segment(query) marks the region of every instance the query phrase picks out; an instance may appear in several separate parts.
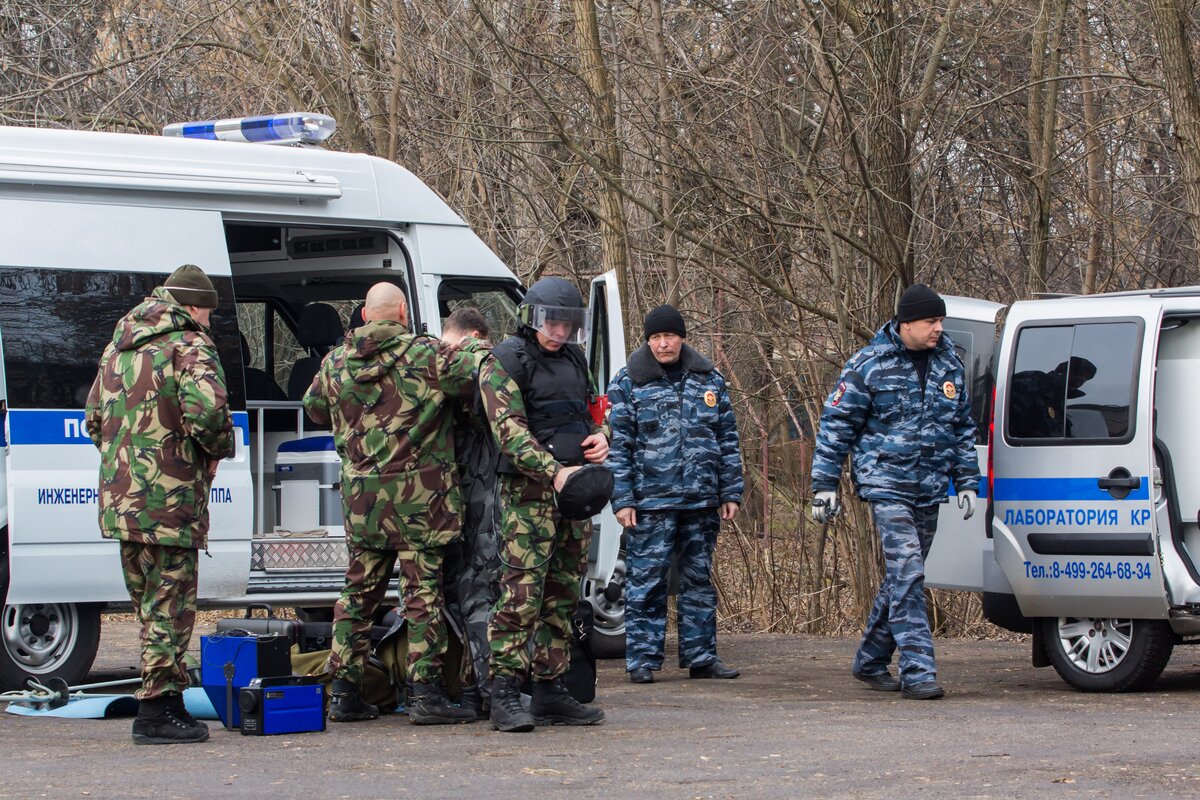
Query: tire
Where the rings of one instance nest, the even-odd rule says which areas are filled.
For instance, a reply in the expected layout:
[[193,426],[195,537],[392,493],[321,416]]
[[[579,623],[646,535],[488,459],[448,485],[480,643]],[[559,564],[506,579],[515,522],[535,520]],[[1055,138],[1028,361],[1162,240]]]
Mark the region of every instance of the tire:
[[71,685],[81,684],[88,674],[98,651],[100,636],[100,607],[96,605],[60,603],[40,603],[21,605],[5,605],[0,613],[0,688],[7,690],[25,689],[25,680],[32,678],[42,682],[50,678],[61,678]]
[[594,581],[586,580],[584,587],[585,597],[592,605],[595,617],[592,646],[595,656],[600,659],[611,659],[624,658],[626,646],[625,637],[625,605],[624,594],[626,567],[623,549],[615,565],[613,576],[608,585],[601,589]]
[[1175,642],[1174,635],[1164,621],[1111,618],[1084,618],[1062,617],[1042,619],[1043,641],[1049,660],[1064,681],[1081,691],[1110,693],[1139,691],[1149,688],[1161,673],[1169,660]]

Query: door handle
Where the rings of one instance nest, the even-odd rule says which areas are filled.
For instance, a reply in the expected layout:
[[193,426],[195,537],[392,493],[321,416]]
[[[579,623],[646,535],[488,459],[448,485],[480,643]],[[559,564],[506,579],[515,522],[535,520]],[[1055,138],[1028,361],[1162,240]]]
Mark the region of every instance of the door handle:
[[1129,478],[1102,478],[1098,479],[1097,484],[1099,488],[1107,490],[1116,489],[1133,489],[1140,488],[1141,481],[1140,477],[1131,477]]
[[1132,490],[1140,488],[1141,484],[1141,476],[1132,476],[1128,470],[1122,467],[1117,467],[1110,471],[1109,475],[1098,479],[1097,484],[1100,489],[1109,492],[1114,499],[1123,499],[1129,495]]

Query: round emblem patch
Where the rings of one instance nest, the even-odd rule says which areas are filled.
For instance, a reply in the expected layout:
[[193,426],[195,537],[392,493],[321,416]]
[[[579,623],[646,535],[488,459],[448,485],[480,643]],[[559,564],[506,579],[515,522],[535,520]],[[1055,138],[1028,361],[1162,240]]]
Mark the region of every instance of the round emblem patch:
[[707,406],[711,408],[716,406],[717,402],[717,397],[713,391],[710,390],[705,392],[704,401]]
[[946,381],[943,385],[943,392],[948,399],[955,399],[957,394],[956,386],[950,381]]

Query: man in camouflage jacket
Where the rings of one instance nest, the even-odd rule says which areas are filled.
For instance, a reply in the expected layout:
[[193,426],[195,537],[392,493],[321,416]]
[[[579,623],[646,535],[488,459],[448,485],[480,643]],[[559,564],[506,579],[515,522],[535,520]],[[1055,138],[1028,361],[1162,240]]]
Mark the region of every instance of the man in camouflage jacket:
[[136,694],[140,701],[132,736],[138,744],[205,741],[208,737],[207,727],[188,716],[180,694],[189,684],[184,662],[194,623],[197,588],[197,551],[207,546],[209,490],[220,460],[234,454],[234,433],[223,371],[207,326],[218,296],[212,284],[198,267],[185,265],[117,323],[111,342],[106,347],[86,404],[85,427],[101,454],[99,520],[102,536],[119,540],[124,577],[141,630],[143,684]]
[[[824,406],[812,464],[813,517],[824,524],[838,513],[837,487],[843,462],[849,452],[858,495],[870,503],[885,558],[886,576],[871,612],[853,668],[854,676],[876,691],[900,691],[909,699],[937,699],[945,693],[936,682],[933,645],[924,596],[924,563],[936,529],[939,506],[953,486],[966,519],[972,516],[980,477],[975,449],[975,427],[968,398],[964,367],[950,339],[941,333],[946,304],[935,292],[920,284],[907,288],[898,305],[896,317],[879,330],[869,344],[847,362]],[[899,650],[899,680],[889,674],[888,666],[894,651]]]
[[348,333],[344,343],[328,353],[302,401],[310,417],[319,424],[332,423],[335,445],[342,462],[340,481],[349,558],[345,587],[334,611],[334,639],[329,668],[333,678],[330,720],[351,721],[374,718],[379,711],[360,697],[373,614],[386,593],[394,567],[399,561],[408,640],[409,718],[415,724],[440,724],[472,721],[475,713],[451,705],[444,693],[442,663],[447,643],[443,619],[442,574],[445,546],[460,535],[462,506],[454,460],[453,419],[445,399],[469,397],[474,385],[476,359],[462,354],[439,354],[437,338],[409,333],[404,292],[391,283],[379,283],[367,293],[363,326]]
[[[489,630],[492,659],[491,716],[493,728],[507,732],[529,732],[538,724],[590,725],[604,720],[601,710],[582,706],[569,696],[560,679],[568,668],[571,621],[577,605],[592,531],[591,521],[567,521],[557,511],[554,495],[582,462],[602,463],[609,452],[606,431],[588,418],[589,380],[586,361],[577,343],[582,338],[587,313],[578,290],[565,279],[543,278],[530,288],[518,310],[521,324],[518,333],[496,347],[480,368],[479,383],[483,404],[501,453],[500,488],[502,511],[500,596]],[[529,713],[520,704],[520,686],[531,668],[534,691]]]
[[680,581],[678,601],[678,664],[693,678],[736,678],[740,672],[719,662],[716,650],[716,593],[710,579],[713,552],[722,519],[732,519],[741,504],[743,485],[738,430],[723,376],[709,360],[685,344],[686,325],[680,312],[666,304],[649,312],[644,323],[645,344],[630,355],[628,365],[616,374],[608,390],[613,438],[608,463],[614,475],[613,509],[627,533],[625,607],[626,664],[632,683],[650,683],[663,662],[667,607],[667,577],[673,552],[677,558]]

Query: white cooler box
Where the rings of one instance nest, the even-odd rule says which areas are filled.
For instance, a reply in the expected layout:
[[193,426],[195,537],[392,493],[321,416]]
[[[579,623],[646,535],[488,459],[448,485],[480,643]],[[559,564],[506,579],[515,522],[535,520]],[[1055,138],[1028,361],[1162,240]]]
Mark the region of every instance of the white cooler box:
[[344,524],[340,492],[340,460],[335,448],[332,436],[315,436],[281,443],[277,451],[275,469],[276,531],[298,533],[325,529],[328,535],[344,536]]

